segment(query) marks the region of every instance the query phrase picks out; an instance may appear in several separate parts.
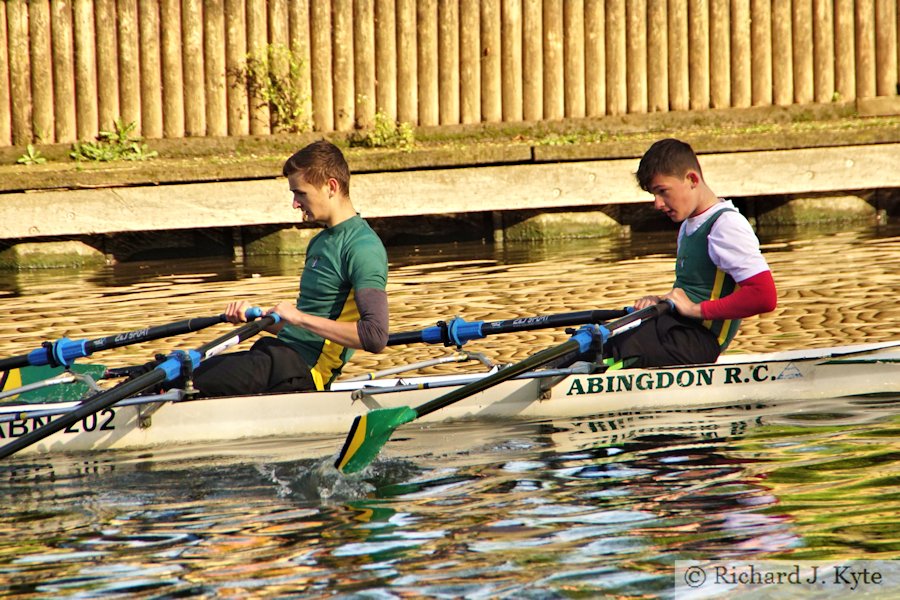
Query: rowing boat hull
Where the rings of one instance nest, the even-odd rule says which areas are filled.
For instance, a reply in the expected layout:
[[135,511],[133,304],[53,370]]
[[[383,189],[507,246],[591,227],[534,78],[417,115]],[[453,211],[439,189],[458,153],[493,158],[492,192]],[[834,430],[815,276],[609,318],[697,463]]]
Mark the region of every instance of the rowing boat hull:
[[[570,375],[566,377],[519,379],[504,382],[417,420],[422,423],[451,419],[470,419],[583,417],[613,411],[671,408],[686,409],[754,402],[800,401],[873,394],[900,394],[900,342],[840,347],[824,350],[724,356],[715,364],[665,369],[636,369],[590,375]],[[152,447],[203,442],[317,434],[345,435],[354,416],[376,408],[417,406],[450,391],[452,386],[374,394],[353,400],[349,384],[332,391],[194,400],[152,405],[123,406],[106,409],[27,448],[21,453],[44,453]],[[48,416],[0,423],[0,438],[13,439],[47,423]],[[403,379],[405,383],[441,382],[441,377]],[[396,379],[378,385],[397,384]],[[16,410],[5,406],[2,412]]]

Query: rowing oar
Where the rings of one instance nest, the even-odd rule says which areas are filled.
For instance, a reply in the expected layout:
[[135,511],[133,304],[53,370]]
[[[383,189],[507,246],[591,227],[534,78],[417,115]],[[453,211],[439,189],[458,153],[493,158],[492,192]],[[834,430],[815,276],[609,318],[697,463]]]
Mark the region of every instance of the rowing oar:
[[44,426],[29,432],[0,448],[0,460],[57,432],[128,397],[141,392],[153,386],[177,378],[188,362],[193,369],[203,361],[257,334],[265,328],[278,322],[280,318],[275,314],[270,314],[256,321],[250,322],[231,332],[206,343],[195,350],[174,352],[164,361],[148,372],[100,393],[86,400],[76,409],[52,420]]
[[603,325],[584,325],[567,341],[557,346],[543,350],[518,363],[504,368],[497,372],[465,385],[415,408],[404,406],[400,407],[376,409],[355,418],[344,444],[335,462],[335,468],[346,474],[358,472],[371,463],[397,427],[457,402],[528,371],[537,368],[574,351],[586,352],[596,340],[602,345],[611,337],[632,329],[672,309],[672,304],[667,301],[631,313],[619,319]]
[[225,321],[225,314],[216,316],[193,318],[169,324],[120,333],[91,340],[74,340],[64,337],[52,342],[46,342],[40,347],[27,354],[0,360],[0,371],[7,371],[19,367],[49,365],[53,367],[68,366],[76,359],[90,356],[94,352],[148,341],[197,331]]
[[627,315],[630,309],[619,310],[591,310],[568,313],[526,317],[490,322],[480,321],[467,322],[459,316],[455,317],[448,322],[439,322],[434,326],[418,331],[396,333],[389,336],[387,345],[394,345],[418,343],[436,344],[441,343],[445,346],[452,346],[460,347],[468,341],[483,338],[489,335],[549,328],[555,328],[589,324],[598,324]]

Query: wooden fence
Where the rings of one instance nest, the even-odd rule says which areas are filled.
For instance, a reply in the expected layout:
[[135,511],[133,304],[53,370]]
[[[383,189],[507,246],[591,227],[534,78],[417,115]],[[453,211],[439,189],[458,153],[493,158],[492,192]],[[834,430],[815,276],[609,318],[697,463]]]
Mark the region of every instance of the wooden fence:
[[[416,125],[549,120],[659,111],[815,103],[898,94],[899,0],[79,0],[2,0],[0,7],[0,146],[90,140],[115,122],[136,123],[136,133],[148,137],[265,135],[290,126],[329,131],[371,126],[377,113]],[[260,99],[247,72],[273,49],[284,49],[267,63],[269,69],[300,101],[287,122]]]

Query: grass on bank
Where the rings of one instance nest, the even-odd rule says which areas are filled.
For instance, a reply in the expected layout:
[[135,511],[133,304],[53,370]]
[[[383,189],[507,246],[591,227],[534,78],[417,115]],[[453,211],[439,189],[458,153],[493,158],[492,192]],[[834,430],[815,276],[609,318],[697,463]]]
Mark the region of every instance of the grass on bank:
[[[0,169],[9,180],[4,189],[16,189],[16,176],[31,180],[27,172],[59,171],[61,178],[76,165],[78,172],[105,158],[117,160],[131,152],[129,177],[138,179],[143,169],[151,181],[186,181],[191,178],[261,176],[271,171],[277,172],[283,159],[310,141],[326,137],[343,148],[356,169],[358,164],[369,170],[460,164],[467,159],[477,164],[489,149],[489,162],[510,149],[512,155],[522,155],[522,148],[549,147],[556,153],[577,152],[577,159],[588,159],[593,151],[598,158],[634,155],[660,137],[683,137],[705,151],[727,151],[764,148],[829,146],[843,144],[897,141],[900,124],[900,116],[859,117],[852,104],[808,107],[766,107],[613,116],[547,122],[491,123],[417,128],[378,114],[372,128],[350,132],[308,132],[222,138],[152,139],[153,151],[139,138],[130,137],[131,125],[120,124],[104,138],[79,144],[82,161],[71,165],[73,146],[61,144],[0,148]],[[103,175],[114,186],[123,168],[114,167]],[[153,157],[162,163],[139,168],[133,163]],[[101,178],[101,172],[91,169],[95,178]],[[223,168],[238,167],[220,174]],[[393,157],[387,162],[378,157]]]

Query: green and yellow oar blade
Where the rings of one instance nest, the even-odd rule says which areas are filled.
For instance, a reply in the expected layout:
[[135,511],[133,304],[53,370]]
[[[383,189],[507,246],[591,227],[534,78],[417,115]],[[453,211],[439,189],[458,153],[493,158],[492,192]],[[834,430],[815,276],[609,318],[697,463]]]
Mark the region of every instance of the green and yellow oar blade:
[[389,439],[394,430],[399,426],[412,421],[418,417],[418,413],[410,407],[405,406],[394,408],[375,409],[355,418],[343,447],[335,463],[335,467],[343,473],[348,474],[357,472],[363,469],[372,462]]

